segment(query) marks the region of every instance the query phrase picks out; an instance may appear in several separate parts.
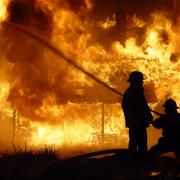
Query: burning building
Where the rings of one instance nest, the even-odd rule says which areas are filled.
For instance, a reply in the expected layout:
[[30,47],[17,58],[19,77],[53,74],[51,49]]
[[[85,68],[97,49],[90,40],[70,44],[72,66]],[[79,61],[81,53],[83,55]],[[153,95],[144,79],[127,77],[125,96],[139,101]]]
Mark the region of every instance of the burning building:
[[[128,85],[126,81],[130,72],[134,70],[142,71],[145,75],[145,94],[152,108],[158,111],[162,111],[161,106],[165,99],[171,97],[179,102],[180,74],[179,76],[180,60],[179,48],[180,31],[179,2],[175,0],[155,0],[150,2],[145,0],[112,1],[92,0],[1,0],[0,5],[0,17],[1,21],[0,34],[1,63],[0,80],[1,117],[9,117],[12,121],[15,136],[22,136],[33,145],[52,144],[81,144],[86,143],[97,144],[102,140],[109,141],[120,146],[126,146],[127,140],[127,133],[124,124],[124,118],[120,107],[121,96],[113,92],[111,87],[122,94]],[[154,134],[153,129],[149,135],[149,140]],[[6,120],[0,120],[2,124]]]

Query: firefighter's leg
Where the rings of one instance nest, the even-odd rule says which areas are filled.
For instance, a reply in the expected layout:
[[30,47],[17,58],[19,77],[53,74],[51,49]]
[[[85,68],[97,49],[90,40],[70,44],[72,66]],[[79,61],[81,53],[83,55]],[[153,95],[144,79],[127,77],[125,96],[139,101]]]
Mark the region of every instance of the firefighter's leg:
[[136,133],[136,129],[134,128],[129,128],[129,150],[132,152],[137,152],[137,142]]
[[173,151],[176,157],[180,158],[180,145],[179,144],[175,144],[173,148]]
[[147,151],[147,132],[145,127],[141,128],[139,128],[138,133],[137,131],[138,135],[138,151],[142,153],[148,152]]
[[161,143],[160,141],[159,143],[155,145],[152,147],[151,148],[148,152],[148,155],[151,156],[158,156],[169,151],[169,149],[165,142]]

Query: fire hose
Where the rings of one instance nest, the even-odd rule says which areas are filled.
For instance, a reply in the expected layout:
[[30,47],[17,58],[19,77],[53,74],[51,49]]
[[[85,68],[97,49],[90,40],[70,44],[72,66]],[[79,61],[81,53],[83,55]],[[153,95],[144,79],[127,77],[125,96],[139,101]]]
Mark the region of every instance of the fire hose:
[[[5,21],[7,22],[3,22],[3,24],[2,24],[5,29],[9,27],[10,27],[22,33],[23,33],[28,36],[42,44],[46,47],[50,49],[52,51],[57,55],[64,59],[67,63],[71,65],[91,78],[108,89],[117,94],[120,96],[124,96],[122,95],[124,94],[115,89],[109,86],[109,85],[102,81],[98,78],[86,70],[81,66],[75,62],[70,58],[65,55],[62,51],[58,49],[48,42],[41,38],[35,34],[16,24],[9,22]],[[162,116],[162,114],[158,112],[151,109],[150,110],[150,111],[157,115]]]

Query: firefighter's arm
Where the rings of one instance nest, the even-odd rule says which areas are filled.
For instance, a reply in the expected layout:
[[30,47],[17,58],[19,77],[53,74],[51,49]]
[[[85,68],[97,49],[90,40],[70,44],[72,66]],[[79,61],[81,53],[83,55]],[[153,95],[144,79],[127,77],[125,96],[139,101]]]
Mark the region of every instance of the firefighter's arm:
[[155,119],[152,123],[152,124],[155,128],[160,129],[162,126],[162,122],[161,118],[157,118],[159,119]]

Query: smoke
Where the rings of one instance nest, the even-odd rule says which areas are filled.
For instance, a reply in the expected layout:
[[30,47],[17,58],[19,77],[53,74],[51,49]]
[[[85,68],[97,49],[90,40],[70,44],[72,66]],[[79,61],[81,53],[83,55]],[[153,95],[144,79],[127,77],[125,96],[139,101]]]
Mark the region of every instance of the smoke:
[[[11,29],[6,29],[3,33],[4,37],[5,35],[4,42],[5,42],[4,47],[9,47],[5,49],[7,50],[6,55],[9,61],[13,66],[11,73],[11,78],[10,82],[11,86],[8,100],[11,102],[12,106],[25,116],[34,117],[35,113],[32,113],[43,105],[43,100],[51,89],[51,85],[48,81],[48,74],[47,70],[50,65],[49,60],[44,58],[44,47],[31,39],[22,34]],[[8,10],[8,15],[7,20],[13,23],[19,24],[38,34],[44,38],[48,40],[51,38],[52,26],[52,16],[51,12],[44,8],[36,5],[36,1],[32,0],[23,1],[21,0],[14,0],[9,3],[7,10]]]
[[[132,36],[136,36],[138,40],[142,43],[144,39],[143,40],[146,29],[146,26],[151,23],[152,23],[152,19],[151,14],[154,12],[166,12],[166,16],[170,18],[174,21],[174,13],[175,9],[173,5],[173,1],[169,0],[155,0],[151,1],[141,0],[134,0],[120,1],[116,0],[108,1],[98,0],[94,0],[93,3],[93,8],[92,10],[88,12],[88,17],[89,16],[91,20],[100,21],[103,19],[105,20],[108,17],[113,17],[113,15],[115,15],[116,25],[109,29],[108,32],[103,32],[96,27],[92,27],[95,28],[93,32],[94,32],[93,36],[101,42],[106,45],[115,40],[120,40],[123,44],[128,37]],[[133,18],[134,16],[138,17],[138,18],[146,23],[143,27],[133,27],[132,24]],[[177,7],[176,12],[178,12],[178,8]],[[102,39],[106,39],[103,42]],[[105,37],[106,35],[106,38],[102,38]]]
[[[128,14],[137,14],[142,17],[146,14],[148,16],[154,11],[163,9],[165,10],[172,11],[173,7],[173,2],[170,0],[154,0],[150,1],[142,0],[128,0],[124,1],[114,0],[109,1],[97,0],[89,0],[93,5],[93,7],[89,13],[93,18],[102,19],[102,17],[106,17],[111,15],[115,13],[120,16],[120,14],[124,16],[125,16]],[[88,1],[80,0],[67,0],[64,2],[68,3],[72,10],[78,12],[86,5]],[[59,3],[62,4],[62,2]]]

